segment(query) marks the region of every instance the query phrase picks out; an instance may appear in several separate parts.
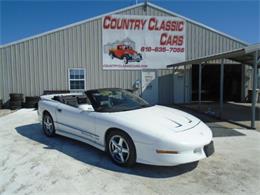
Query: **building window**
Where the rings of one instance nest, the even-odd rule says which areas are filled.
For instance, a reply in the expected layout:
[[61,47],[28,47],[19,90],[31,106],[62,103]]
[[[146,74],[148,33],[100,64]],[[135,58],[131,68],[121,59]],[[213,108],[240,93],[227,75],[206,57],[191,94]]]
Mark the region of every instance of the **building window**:
[[70,68],[68,72],[69,82],[69,90],[74,91],[84,91],[86,88],[85,84],[86,82],[85,83],[86,77],[86,72],[84,68]]

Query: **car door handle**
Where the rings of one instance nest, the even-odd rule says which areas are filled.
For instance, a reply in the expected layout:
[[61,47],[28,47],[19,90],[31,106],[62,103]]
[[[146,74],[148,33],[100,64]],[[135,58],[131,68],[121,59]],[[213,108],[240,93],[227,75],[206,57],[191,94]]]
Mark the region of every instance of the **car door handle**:
[[57,111],[59,112],[63,112],[61,111],[63,110],[58,108]]

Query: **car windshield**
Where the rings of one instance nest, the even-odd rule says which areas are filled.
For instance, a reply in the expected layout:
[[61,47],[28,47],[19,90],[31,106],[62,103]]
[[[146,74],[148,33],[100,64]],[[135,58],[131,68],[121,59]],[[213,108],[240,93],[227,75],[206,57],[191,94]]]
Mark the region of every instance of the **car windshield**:
[[150,106],[146,101],[135,95],[125,90],[121,89],[101,89],[97,90],[93,90],[87,91],[87,94],[95,110],[99,112],[117,112],[126,111],[144,108]]

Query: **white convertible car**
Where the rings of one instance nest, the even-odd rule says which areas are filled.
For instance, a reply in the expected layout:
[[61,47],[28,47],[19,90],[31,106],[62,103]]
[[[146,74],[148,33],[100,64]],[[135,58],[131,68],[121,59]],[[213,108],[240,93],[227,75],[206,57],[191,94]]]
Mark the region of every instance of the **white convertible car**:
[[78,140],[89,144],[108,153],[113,161],[117,164],[123,166],[132,166],[137,162],[147,164],[169,166],[182,164],[200,160],[209,156],[214,153],[214,147],[212,139],[212,132],[204,123],[197,118],[191,115],[176,109],[157,105],[151,106],[144,100],[125,90],[121,89],[97,89],[95,90],[90,90],[85,93],[79,93],[47,95],[41,96],[38,112],[39,118],[42,122],[43,130],[46,135],[50,137],[58,134]]

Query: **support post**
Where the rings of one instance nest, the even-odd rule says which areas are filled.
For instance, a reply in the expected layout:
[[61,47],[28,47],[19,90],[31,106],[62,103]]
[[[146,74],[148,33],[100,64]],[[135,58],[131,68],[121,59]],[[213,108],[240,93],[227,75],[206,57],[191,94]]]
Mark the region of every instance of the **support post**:
[[221,59],[220,72],[220,110],[219,115],[220,119],[222,117],[223,109],[223,95],[224,79],[224,59]]
[[175,74],[175,68],[173,65],[172,74],[172,103],[175,104],[175,97],[174,99],[175,93],[175,89],[174,84],[175,84],[174,80]]
[[256,93],[257,77],[257,62],[258,58],[258,54],[257,50],[254,54],[253,72],[253,80],[252,97],[252,107],[251,105],[252,110],[251,123],[251,128],[254,129],[256,128],[255,123],[255,119],[256,103]]
[[202,64],[199,64],[199,76],[198,91],[198,95],[199,107],[199,111],[201,107],[201,88],[202,74]]
[[184,103],[186,103],[186,72],[187,70],[186,65],[184,65]]

